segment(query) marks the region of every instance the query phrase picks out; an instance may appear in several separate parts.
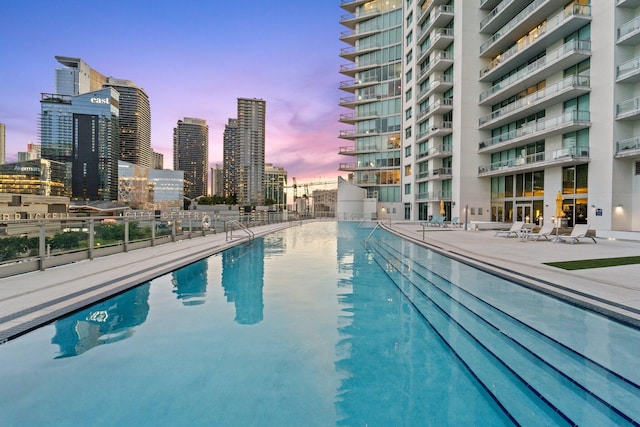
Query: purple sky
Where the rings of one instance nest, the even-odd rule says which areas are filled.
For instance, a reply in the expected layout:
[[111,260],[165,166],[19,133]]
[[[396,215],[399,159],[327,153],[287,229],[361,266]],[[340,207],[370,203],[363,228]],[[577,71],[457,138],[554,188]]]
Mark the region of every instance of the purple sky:
[[301,180],[336,180],[338,164],[349,160],[337,154],[340,145],[350,145],[337,137],[340,129],[347,127],[337,122],[340,113],[339,98],[346,95],[338,89],[339,81],[348,79],[338,73],[340,64],[345,63],[338,55],[343,43],[339,41],[339,34],[346,29],[339,24],[340,16],[346,12],[339,8],[339,0],[304,1],[296,0],[241,0],[229,1],[207,0],[118,0],[100,3],[69,0],[23,0],[3,2],[0,16],[0,121],[7,127],[7,162],[16,161],[18,151],[26,151],[27,141],[38,142],[38,120],[40,92],[54,92],[54,69],[60,66],[53,56],[59,55],[83,58],[92,68],[108,76],[131,80],[146,91],[150,98],[152,118],[152,148],[164,154],[165,167],[172,167],[172,132],[178,120],[188,116],[205,119],[209,126],[209,162],[222,164],[222,141],[224,126],[229,119],[236,116],[236,101],[238,97],[261,98],[267,101],[266,161],[285,168],[291,176]]

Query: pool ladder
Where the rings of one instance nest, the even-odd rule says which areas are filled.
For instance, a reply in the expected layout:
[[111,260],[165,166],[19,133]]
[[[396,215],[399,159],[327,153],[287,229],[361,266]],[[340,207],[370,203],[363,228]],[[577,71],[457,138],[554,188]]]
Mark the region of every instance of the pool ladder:
[[233,239],[232,233],[236,225],[238,229],[243,230],[248,236],[251,241],[255,238],[255,234],[247,227],[243,224],[236,220],[230,220],[225,223],[226,242]]

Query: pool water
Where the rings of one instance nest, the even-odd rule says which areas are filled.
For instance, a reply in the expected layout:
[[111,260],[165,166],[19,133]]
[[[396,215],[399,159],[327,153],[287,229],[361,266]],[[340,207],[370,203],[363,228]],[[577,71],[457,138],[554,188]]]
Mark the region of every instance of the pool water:
[[640,420],[639,331],[523,288],[451,260],[378,229],[367,239],[372,230],[357,223],[319,222],[284,230],[205,259],[0,345],[0,412],[3,426],[82,425],[288,426],[605,425],[636,425]]

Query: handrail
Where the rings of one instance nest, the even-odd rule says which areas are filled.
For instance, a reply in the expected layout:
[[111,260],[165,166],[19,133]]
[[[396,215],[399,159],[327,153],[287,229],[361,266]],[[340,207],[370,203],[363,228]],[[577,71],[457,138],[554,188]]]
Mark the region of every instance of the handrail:
[[232,236],[233,228],[229,227],[227,227],[227,224],[237,225],[239,229],[240,229],[246,232],[251,240],[255,239],[255,234],[247,227],[243,224],[236,220],[230,220],[225,223],[225,231],[226,233],[225,237],[227,241],[231,240],[233,238]]
[[372,235],[377,229],[381,224],[381,221],[377,221],[376,225],[373,229],[365,239],[363,242],[363,244],[366,244]]

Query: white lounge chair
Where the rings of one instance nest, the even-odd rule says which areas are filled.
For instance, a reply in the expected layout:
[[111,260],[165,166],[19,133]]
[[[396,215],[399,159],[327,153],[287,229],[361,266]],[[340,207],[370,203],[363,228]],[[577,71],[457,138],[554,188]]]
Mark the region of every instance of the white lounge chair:
[[525,224],[523,221],[515,221],[509,230],[500,230],[495,233],[494,237],[499,236],[508,237],[512,235],[516,237],[518,237]]
[[534,236],[536,241],[543,237],[547,240],[549,240],[549,238],[553,236],[553,233],[555,226],[553,222],[547,222],[549,223],[545,223],[537,233],[529,233],[527,237],[532,239]]
[[591,239],[595,243],[597,243],[596,239],[592,236],[586,234],[589,230],[589,224],[576,224],[573,228],[571,234],[566,236],[560,236],[560,239],[566,242],[573,244],[580,241],[583,238],[587,238]]

